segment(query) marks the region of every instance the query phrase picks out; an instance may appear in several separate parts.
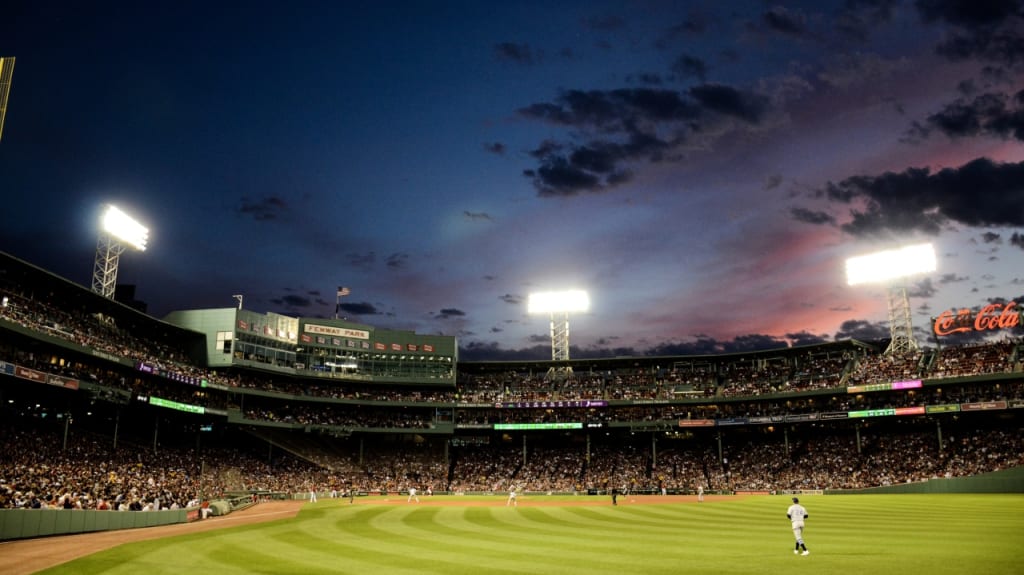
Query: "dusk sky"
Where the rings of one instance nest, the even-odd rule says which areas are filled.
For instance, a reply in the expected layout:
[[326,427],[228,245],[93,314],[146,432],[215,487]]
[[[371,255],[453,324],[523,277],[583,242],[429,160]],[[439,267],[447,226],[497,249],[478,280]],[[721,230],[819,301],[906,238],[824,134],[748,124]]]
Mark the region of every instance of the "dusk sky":
[[549,318],[527,315],[526,298],[530,292],[576,288],[589,290],[593,308],[571,316],[572,356],[734,351],[888,336],[885,286],[846,286],[845,258],[913,243],[934,242],[938,270],[909,279],[910,301],[923,344],[932,318],[947,309],[1024,300],[1024,3],[1019,0],[674,1],[66,2],[14,0],[0,16],[0,56],[17,58],[0,147],[0,195],[4,199],[0,249],[83,285],[90,286],[101,207],[112,202],[150,228],[150,250],[122,255],[119,275],[158,318],[173,310],[234,306],[240,293],[247,309],[311,317],[334,317],[337,286],[349,287],[340,316],[369,326],[457,336],[464,359],[507,359],[550,355]]

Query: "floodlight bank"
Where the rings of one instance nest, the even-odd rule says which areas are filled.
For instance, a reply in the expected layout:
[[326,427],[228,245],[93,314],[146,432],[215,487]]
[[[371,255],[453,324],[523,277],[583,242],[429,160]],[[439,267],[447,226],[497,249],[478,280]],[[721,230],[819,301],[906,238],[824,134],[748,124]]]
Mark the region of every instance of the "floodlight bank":
[[588,311],[590,304],[589,295],[583,290],[570,290],[559,292],[545,292],[530,294],[528,301],[528,313],[562,313]]
[[917,274],[930,272],[936,270],[936,258],[933,246],[929,243],[911,246],[850,258],[846,262],[846,268],[848,285],[857,285],[867,283],[877,283]]
[[103,216],[102,221],[103,231],[111,234],[116,238],[129,244],[133,247],[141,251],[145,251],[148,238],[148,229],[114,206],[109,206]]

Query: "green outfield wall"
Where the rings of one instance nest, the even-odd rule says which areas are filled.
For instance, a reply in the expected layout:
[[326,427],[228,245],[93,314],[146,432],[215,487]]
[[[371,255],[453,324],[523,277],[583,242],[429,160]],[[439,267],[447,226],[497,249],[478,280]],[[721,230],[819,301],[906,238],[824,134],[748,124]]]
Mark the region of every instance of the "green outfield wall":
[[920,494],[987,493],[1024,493],[1024,465],[1014,468],[975,476],[965,477],[930,479],[926,481],[856,490],[826,490],[825,494],[851,494],[855,493],[874,494]]
[[187,522],[190,515],[198,517],[198,508],[190,509],[152,511],[115,511],[44,509],[8,509],[0,510],[0,540],[10,540],[111,530],[140,528],[182,523]]

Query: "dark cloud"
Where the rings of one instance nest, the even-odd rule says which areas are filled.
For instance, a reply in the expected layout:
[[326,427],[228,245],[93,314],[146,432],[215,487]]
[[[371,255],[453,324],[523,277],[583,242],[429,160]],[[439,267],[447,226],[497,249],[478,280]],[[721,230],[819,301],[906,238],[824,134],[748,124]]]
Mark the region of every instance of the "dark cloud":
[[509,42],[502,42],[494,46],[494,53],[496,58],[501,61],[511,62],[519,64],[530,65],[538,63],[541,58],[541,52],[536,52],[527,44],[517,44]]
[[498,298],[504,302],[513,305],[521,305],[524,299],[521,295],[506,294]]
[[493,219],[491,215],[485,212],[476,212],[464,211],[463,215],[467,220],[476,221],[492,221]]
[[518,111],[523,116],[572,129],[575,138],[587,133],[594,135],[588,142],[566,144],[546,140],[529,153],[540,162],[538,168],[523,170],[542,197],[572,196],[580,193],[605,191],[632,179],[632,166],[638,162],[660,162],[670,152],[685,142],[688,133],[702,131],[717,119],[728,118],[750,125],[758,124],[767,110],[767,100],[758,94],[719,84],[701,84],[683,92],[662,89],[644,88],[598,91],[569,90],[562,93],[556,101],[533,104]]
[[947,273],[941,275],[938,280],[939,284],[941,285],[953,283],[958,283],[963,281],[967,281],[969,278],[962,276],[958,276],[954,273]]
[[439,312],[435,317],[442,320],[447,319],[461,317],[465,317],[466,313],[461,310],[453,308],[442,308]]
[[913,299],[926,299],[934,297],[939,290],[933,285],[931,278],[926,278],[917,282],[907,290],[907,295]]
[[738,118],[753,124],[758,123],[766,111],[768,106],[767,99],[760,95],[751,92],[738,90],[729,86],[718,84],[705,84],[691,89],[690,94],[702,105],[708,109],[721,114]]
[[790,341],[793,347],[822,344],[830,341],[827,335],[819,335],[803,331],[796,333],[786,333],[785,338]]
[[375,263],[376,259],[376,253],[371,251],[371,252],[361,254],[357,253],[350,253],[345,256],[347,262],[349,266],[360,269],[367,270],[371,269]]
[[835,30],[846,37],[858,40],[865,40],[871,31],[881,25],[891,21],[896,6],[901,0],[847,0],[846,4],[840,11],[835,22]]
[[654,356],[689,355],[703,355],[757,351],[789,347],[789,342],[783,338],[760,334],[741,335],[731,340],[720,340],[700,333],[691,340],[683,342],[668,342],[656,345],[647,350],[645,355]]
[[814,211],[800,207],[794,207],[790,212],[793,219],[801,222],[820,225],[825,224],[835,224],[835,218],[831,215],[825,212],[819,211]]
[[536,345],[528,348],[518,349],[502,349],[497,342],[470,342],[465,345],[460,345],[459,352],[459,361],[505,361],[528,360],[551,360],[551,350],[550,345]]
[[400,253],[394,253],[386,257],[385,264],[388,268],[395,269],[400,269],[405,267],[408,262],[409,256],[408,254]]
[[902,235],[916,231],[936,236],[946,223],[955,223],[972,227],[1003,226],[1024,226],[1024,163],[996,163],[986,158],[978,158],[958,168],[947,168],[934,173],[926,168],[911,168],[899,173],[889,172],[879,176],[854,176],[837,183],[829,183],[824,194],[830,201],[853,205],[850,221],[841,225],[843,230],[855,236]]
[[983,233],[981,237],[982,242],[988,244],[994,243],[1001,244],[1001,235],[997,233],[988,231]]
[[659,86],[663,84],[664,80],[659,73],[639,73],[638,74],[627,76],[627,82],[637,83],[652,86]]
[[283,212],[287,210],[287,204],[282,198],[275,196],[268,196],[260,199],[255,200],[245,197],[241,198],[241,204],[238,209],[239,213],[252,217],[258,221],[274,220]]
[[684,79],[695,78],[701,82],[705,82],[707,74],[707,65],[704,60],[687,54],[683,54],[676,59],[671,68],[672,72],[680,79]]
[[654,45],[658,50],[668,50],[678,42],[688,42],[696,36],[703,34],[707,28],[707,23],[705,18],[699,14],[694,14],[687,17],[683,20],[667,29],[655,40]]
[[492,142],[490,143],[484,143],[483,146],[484,150],[490,153],[497,155],[504,155],[506,151],[506,147],[505,144],[498,142]]
[[882,340],[888,340],[890,337],[890,331],[888,327],[881,323],[873,323],[863,320],[848,320],[843,322],[834,337],[836,341],[852,339],[867,342],[874,342]]
[[1015,231],[1010,238],[1009,243],[1014,246],[1024,249],[1024,234],[1019,233]]
[[952,138],[983,136],[993,136],[1003,138],[1012,138],[1024,142],[1024,90],[1012,96],[996,93],[985,93],[970,99],[960,98],[946,105],[941,111],[927,117],[924,123],[915,123],[910,130],[910,137],[927,137],[936,130]]
[[1019,65],[1024,55],[1024,37],[1021,32],[1024,13],[1019,0],[993,0],[981,1],[959,0],[916,0],[915,5],[923,20],[928,23],[944,23],[953,28],[936,48],[937,53],[953,61],[972,59],[1001,63],[1010,66]]
[[377,310],[375,306],[367,302],[354,303],[342,303],[338,306],[340,310],[345,312],[350,315],[360,316],[375,315],[381,315],[381,311]]
[[285,306],[289,308],[307,308],[312,305],[312,301],[308,298],[300,295],[293,294],[289,294],[280,298],[270,299],[271,303],[278,305]]
[[519,110],[520,114],[526,117],[569,127],[589,128],[613,131],[625,131],[628,126],[647,121],[681,121],[697,119],[701,111],[695,101],[689,101],[679,92],[661,89],[638,88],[605,91],[597,90],[569,90],[562,93],[555,102],[534,104]]
[[763,26],[772,31],[782,34],[796,37],[804,35],[806,31],[807,18],[804,14],[790,10],[782,6],[774,6],[761,15],[761,22]]
[[922,18],[927,22],[941,21],[956,26],[971,30],[986,29],[1001,24],[1014,17],[1020,17],[1022,8],[1019,0],[916,0],[914,4]]

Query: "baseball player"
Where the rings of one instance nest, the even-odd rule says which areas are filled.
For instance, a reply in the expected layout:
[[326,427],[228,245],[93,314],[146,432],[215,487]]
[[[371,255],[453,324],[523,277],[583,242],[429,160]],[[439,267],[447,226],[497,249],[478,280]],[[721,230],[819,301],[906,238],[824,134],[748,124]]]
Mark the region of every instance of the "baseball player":
[[794,554],[810,555],[802,537],[805,520],[808,516],[807,510],[801,505],[797,497],[792,497],[792,504],[787,510],[787,516],[791,522],[793,531],[796,541],[794,550]]

